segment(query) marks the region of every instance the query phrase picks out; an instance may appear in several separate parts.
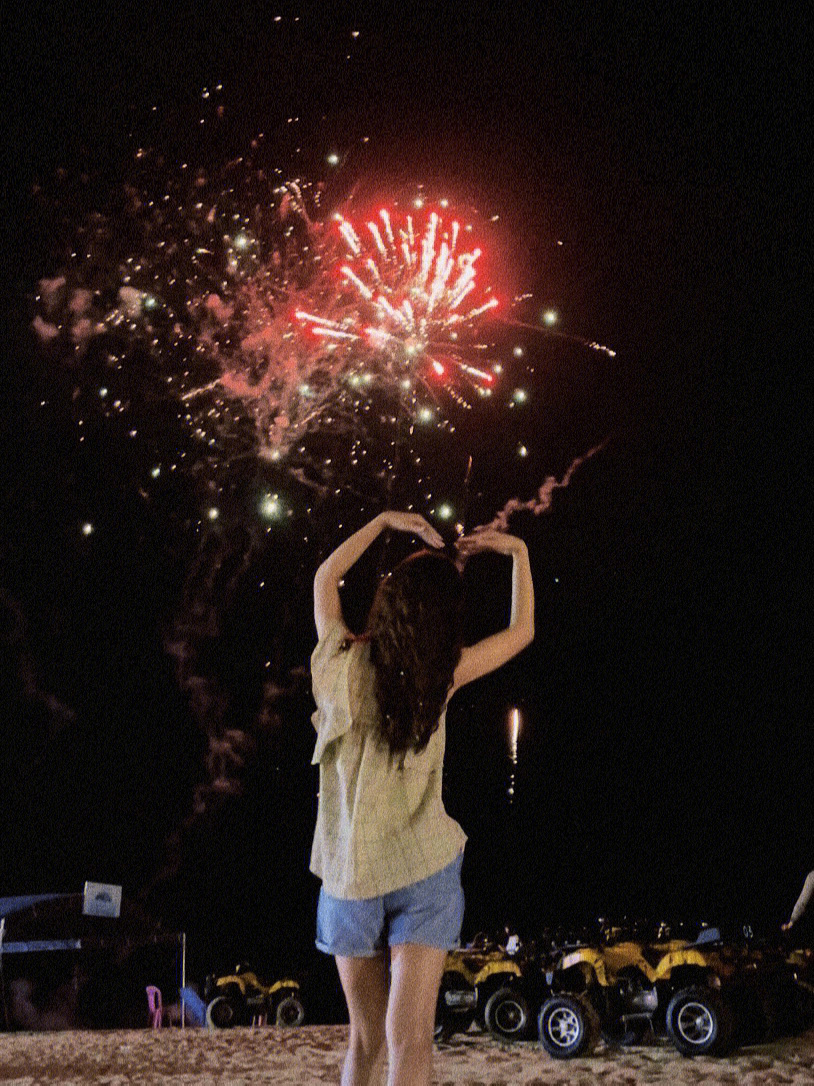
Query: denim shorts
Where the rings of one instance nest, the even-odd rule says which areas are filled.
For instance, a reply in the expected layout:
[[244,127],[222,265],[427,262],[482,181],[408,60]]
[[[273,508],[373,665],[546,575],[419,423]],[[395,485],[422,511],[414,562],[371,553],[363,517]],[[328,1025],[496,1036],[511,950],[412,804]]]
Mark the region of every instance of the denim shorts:
[[461,852],[449,865],[433,875],[402,888],[380,896],[362,899],[343,899],[332,897],[321,888],[317,913],[317,948],[325,953],[347,957],[376,957],[385,947],[409,943],[449,950],[459,945],[464,909],[464,897],[460,876],[463,857]]

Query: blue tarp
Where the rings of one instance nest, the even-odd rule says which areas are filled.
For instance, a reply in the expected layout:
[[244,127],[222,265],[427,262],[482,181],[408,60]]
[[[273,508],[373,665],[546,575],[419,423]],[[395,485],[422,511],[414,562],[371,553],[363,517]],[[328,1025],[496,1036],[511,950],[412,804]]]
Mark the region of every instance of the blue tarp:
[[72,940],[32,940],[23,942],[19,941],[9,942],[4,941],[0,946],[0,954],[64,950],[77,950],[82,949],[82,940],[74,939]]
[[206,1005],[199,995],[193,989],[186,987],[180,988],[180,995],[185,1008],[185,1012],[188,1016],[191,1022],[201,1026],[206,1025]]
[[7,916],[13,913],[27,908],[40,902],[72,897],[77,895],[62,893],[51,893],[47,894],[41,894],[5,897],[0,897],[0,917]]

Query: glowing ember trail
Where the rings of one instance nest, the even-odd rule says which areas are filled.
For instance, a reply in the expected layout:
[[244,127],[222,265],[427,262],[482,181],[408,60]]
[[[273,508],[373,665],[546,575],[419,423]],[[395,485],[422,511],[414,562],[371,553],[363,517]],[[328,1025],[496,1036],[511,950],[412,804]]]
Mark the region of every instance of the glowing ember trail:
[[551,506],[554,491],[568,487],[574,474],[582,464],[604,449],[608,441],[603,441],[572,461],[560,481],[553,475],[547,476],[543,484],[539,487],[536,497],[526,500],[511,497],[491,521],[473,530],[477,531],[486,528],[501,531],[509,531],[509,519],[515,512],[526,511],[537,515],[548,512]]

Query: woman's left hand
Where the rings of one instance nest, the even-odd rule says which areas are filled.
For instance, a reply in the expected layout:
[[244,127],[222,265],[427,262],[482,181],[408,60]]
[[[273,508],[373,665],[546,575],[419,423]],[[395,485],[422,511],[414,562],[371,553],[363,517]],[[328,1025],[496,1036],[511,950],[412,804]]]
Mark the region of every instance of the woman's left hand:
[[392,510],[381,514],[386,527],[411,534],[420,538],[431,547],[440,548],[444,546],[444,540],[437,530],[422,516],[417,514]]

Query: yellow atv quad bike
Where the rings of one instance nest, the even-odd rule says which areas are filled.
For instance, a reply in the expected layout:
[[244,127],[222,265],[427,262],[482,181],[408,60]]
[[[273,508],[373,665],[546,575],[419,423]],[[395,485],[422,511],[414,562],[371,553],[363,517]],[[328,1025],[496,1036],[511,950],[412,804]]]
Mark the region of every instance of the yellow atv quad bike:
[[566,951],[548,977],[553,994],[542,1006],[538,1019],[539,1038],[544,1048],[555,1058],[570,1058],[590,1051],[601,1033],[609,1043],[630,1044],[640,1040],[648,1030],[666,1033],[678,1051],[687,1056],[726,1053],[746,1031],[754,1028],[763,1008],[788,986],[786,965],[776,953],[723,941],[717,928],[705,929],[695,942],[669,938],[662,942],[623,941],[606,945],[580,947]]
[[264,1015],[267,1021],[278,1026],[295,1027],[304,1023],[305,1010],[300,993],[300,986],[297,981],[289,978],[279,980],[270,985],[264,984],[252,970],[245,966],[237,966],[233,974],[217,977],[211,975],[206,978],[204,994],[207,1005],[206,1022],[209,1027],[222,1028],[250,1024],[255,1016]]
[[480,1024],[498,1037],[516,1039],[526,1035],[532,1020],[528,999],[524,991],[522,958],[482,936],[477,936],[469,946],[448,952],[437,1004],[435,1038],[441,1042],[456,1032],[465,1032],[476,1018]]
[[[516,989],[521,975],[519,963],[511,958],[502,947],[484,940],[476,940],[474,945],[448,952],[442,978],[437,1007],[435,1036],[437,1040],[447,1040],[453,1033],[466,1031],[475,1019],[479,1019],[482,1026],[486,1026],[485,1011],[493,993]],[[524,1031],[528,1023],[528,1009],[518,1004],[517,1025]],[[508,1020],[504,1013],[500,1021]]]

